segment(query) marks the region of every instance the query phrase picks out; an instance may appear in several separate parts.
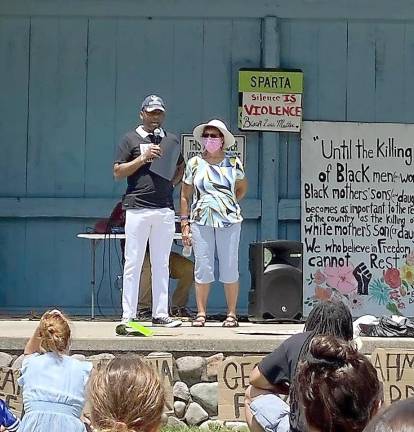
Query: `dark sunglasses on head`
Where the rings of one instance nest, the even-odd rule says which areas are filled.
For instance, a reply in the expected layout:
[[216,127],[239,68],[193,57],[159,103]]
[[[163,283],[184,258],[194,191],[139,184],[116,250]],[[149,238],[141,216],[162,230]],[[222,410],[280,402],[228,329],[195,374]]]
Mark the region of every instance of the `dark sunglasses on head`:
[[209,138],[207,137],[216,138],[220,138],[220,135],[212,133],[203,133],[202,136],[204,138]]

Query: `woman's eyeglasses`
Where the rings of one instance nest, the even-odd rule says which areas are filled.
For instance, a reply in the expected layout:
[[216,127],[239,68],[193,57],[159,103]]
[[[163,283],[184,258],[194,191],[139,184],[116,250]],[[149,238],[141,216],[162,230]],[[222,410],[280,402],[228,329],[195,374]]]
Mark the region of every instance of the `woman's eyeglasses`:
[[216,134],[208,133],[203,133],[202,136],[204,138],[220,138],[220,135]]

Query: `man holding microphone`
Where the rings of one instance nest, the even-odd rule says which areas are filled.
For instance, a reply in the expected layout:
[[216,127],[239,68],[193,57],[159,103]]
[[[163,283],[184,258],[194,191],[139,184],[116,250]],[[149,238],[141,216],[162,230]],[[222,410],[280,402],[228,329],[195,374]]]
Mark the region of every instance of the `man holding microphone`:
[[[159,96],[152,95],[145,98],[141,106],[140,117],[142,125],[124,135],[119,145],[113,171],[116,179],[127,178],[127,189],[123,199],[123,207],[126,212],[125,232],[126,236],[122,304],[123,311],[122,323],[126,324],[136,318],[140,278],[147,242],[149,246],[151,261],[153,306],[152,311],[152,322],[153,326],[177,327],[183,323],[179,320],[173,320],[168,313],[169,256],[175,231],[175,215],[173,207],[173,186],[180,181],[184,168],[184,162],[179,150],[179,142],[176,136],[166,131],[161,127],[165,117],[165,104]],[[173,157],[166,163],[174,164],[175,175],[171,176],[155,170],[154,160],[164,157]]]

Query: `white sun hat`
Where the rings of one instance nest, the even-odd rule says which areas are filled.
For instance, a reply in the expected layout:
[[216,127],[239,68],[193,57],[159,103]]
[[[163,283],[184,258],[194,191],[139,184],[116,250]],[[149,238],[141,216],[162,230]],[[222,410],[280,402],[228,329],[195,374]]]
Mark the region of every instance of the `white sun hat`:
[[195,127],[193,131],[193,135],[196,140],[201,144],[202,140],[202,136],[203,132],[206,127],[212,127],[216,128],[220,130],[224,137],[224,148],[232,147],[235,143],[235,139],[233,135],[227,128],[224,122],[217,119],[213,119],[207,123],[201,124]]

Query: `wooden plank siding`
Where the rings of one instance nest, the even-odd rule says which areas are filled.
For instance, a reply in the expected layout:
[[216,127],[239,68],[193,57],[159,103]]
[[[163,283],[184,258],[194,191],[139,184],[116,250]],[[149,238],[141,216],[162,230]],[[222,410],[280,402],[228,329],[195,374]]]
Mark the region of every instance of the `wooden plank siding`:
[[[24,20],[28,28],[27,67],[23,68],[28,75],[26,85],[28,114],[23,116],[29,126],[21,142],[28,149],[27,162],[22,165],[28,181],[23,178],[23,186],[17,192],[7,187],[0,197],[0,220],[9,222],[2,227],[8,231],[11,221],[25,241],[14,245],[11,235],[0,236],[7,258],[1,255],[0,266],[5,269],[1,288],[18,284],[2,303],[0,310],[17,312],[43,308],[57,304],[74,313],[89,313],[90,243],[76,239],[76,234],[92,226],[95,218],[106,216],[124,191],[125,182],[114,182],[111,172],[115,149],[122,134],[137,124],[140,101],[148,94],[155,92],[163,95],[168,105],[166,125],[169,130],[179,133],[191,132],[196,124],[218,116],[235,129],[238,119],[231,103],[237,101],[237,68],[247,65],[258,67],[261,62],[260,40],[261,20],[184,19],[168,20],[139,18],[29,17]],[[243,227],[242,242],[246,245],[257,239],[257,221],[261,214],[258,180],[259,134],[249,132],[247,175],[251,178],[248,198],[242,203],[246,222]],[[115,242],[107,242],[99,246],[97,257],[97,285],[100,289],[99,305],[106,314],[119,305],[119,293],[113,282],[121,272]],[[248,247],[242,247],[240,255],[240,274],[245,288],[241,291],[240,304],[246,305],[250,277],[248,269]],[[8,271],[18,256],[23,266],[19,283]],[[220,310],[225,301],[222,289],[210,301],[212,310]],[[5,185],[11,181],[5,169],[1,175]],[[6,128],[9,134],[15,130],[11,120]],[[154,38],[154,28],[159,34]]]
[[[149,93],[160,93],[167,102],[166,128],[178,134],[191,132],[195,125],[215,117],[222,119],[237,133],[237,76],[239,68],[278,64],[283,68],[298,68],[304,71],[304,120],[414,122],[414,112],[411,107],[414,91],[414,4],[405,0],[398,0],[392,6],[385,0],[363,2],[339,0],[330,2],[298,0],[250,3],[244,0],[224,2],[210,0],[208,9],[198,0],[149,1],[77,0],[55,3],[42,0],[2,1],[0,8],[0,139],[3,156],[0,160],[0,312],[24,313],[58,305],[70,313],[89,314],[90,253],[88,241],[76,239],[76,234],[92,226],[97,218],[106,216],[124,191],[125,183],[112,180],[112,164],[117,144],[122,134],[137,125],[140,101]],[[280,239],[300,239],[300,135],[291,133],[266,134],[266,155],[274,155],[278,160],[263,162],[263,134],[247,132],[246,171],[250,190],[242,205],[245,218],[240,245],[240,312],[246,312],[250,277],[248,266],[248,245],[272,232]],[[115,280],[121,272],[119,244],[106,242],[97,249],[97,271],[98,303],[103,313],[119,313],[119,290]],[[211,291],[210,311],[224,311],[224,292],[218,285]],[[277,35],[265,34],[265,22],[277,22]],[[265,47],[273,39],[274,57]],[[274,214],[262,213],[269,207]]]

